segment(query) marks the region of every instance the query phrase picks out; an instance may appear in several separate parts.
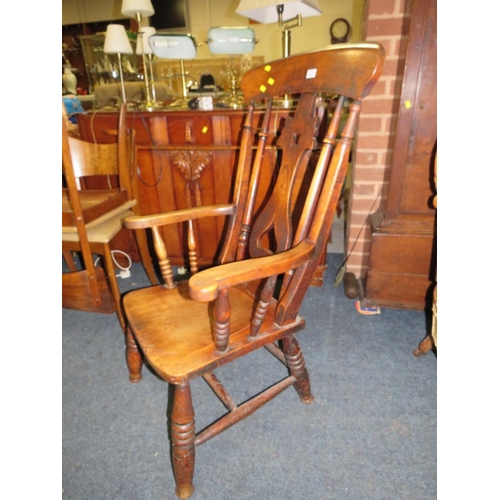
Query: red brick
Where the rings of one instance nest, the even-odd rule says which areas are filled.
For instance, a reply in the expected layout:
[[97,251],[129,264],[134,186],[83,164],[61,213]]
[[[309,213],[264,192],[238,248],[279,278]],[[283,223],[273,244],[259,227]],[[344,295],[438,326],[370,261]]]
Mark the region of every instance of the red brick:
[[[402,35],[403,16],[399,15],[398,17],[390,18],[374,19],[372,18],[368,20],[366,34],[367,39],[370,37],[384,36],[391,35]],[[373,4],[377,2],[370,2]]]
[[386,59],[382,75],[385,76],[397,76],[402,70],[402,68],[400,68],[400,60],[399,58],[396,58],[392,59]]
[[392,98],[387,97],[382,99],[371,99],[367,98],[363,101],[362,106],[362,113],[384,114],[388,114],[392,113],[394,104]]
[[348,241],[347,246],[347,253],[360,254],[370,249],[371,243],[371,238],[362,240],[360,236],[356,242],[357,231],[351,232],[351,237]]
[[356,166],[355,169],[355,173],[357,169],[359,164],[364,165],[375,165],[379,163],[379,153],[374,151],[368,152],[356,150],[353,154],[353,162]]
[[374,203],[374,199],[365,199],[353,198],[352,203],[352,210],[359,213],[365,213],[367,214],[374,211],[378,208],[380,204],[380,200],[376,200]]
[[[390,168],[392,161],[392,156],[393,152],[392,149],[383,151],[366,149],[360,148],[356,148],[353,153],[353,157],[354,171],[355,173],[357,168],[371,168],[372,165],[381,168]],[[356,172],[354,175],[357,176]]]
[[377,117],[373,117],[368,114],[362,114],[360,118],[359,126],[358,128],[364,132],[379,132],[383,131],[383,122],[382,118]]
[[360,180],[367,181],[373,181],[381,183],[388,181],[390,169],[379,166],[367,167],[356,165],[356,169],[354,179],[355,182]]
[[373,96],[387,95],[387,87],[386,82],[382,81],[384,80],[379,80],[370,92],[370,94],[373,98]]
[[351,255],[346,265],[346,271],[355,274],[356,278],[363,277],[365,276],[369,268],[369,256],[357,255]]
[[364,213],[363,214],[359,213],[353,213],[351,212],[349,220],[351,231],[355,232],[355,228],[358,227],[360,228],[365,222],[368,214]]
[[363,196],[368,196],[373,195],[374,197],[378,193],[379,189],[377,189],[377,186],[372,183],[354,183],[354,185],[351,190],[354,196],[358,195]]
[[370,7],[369,7],[371,15],[381,15],[394,14],[394,15],[398,14],[400,9],[398,0],[377,0],[370,2]]
[[361,148],[370,149],[380,149],[385,150],[392,146],[393,140],[393,136],[388,133],[383,133],[372,135],[365,135],[364,131],[360,131],[357,139],[357,143]]

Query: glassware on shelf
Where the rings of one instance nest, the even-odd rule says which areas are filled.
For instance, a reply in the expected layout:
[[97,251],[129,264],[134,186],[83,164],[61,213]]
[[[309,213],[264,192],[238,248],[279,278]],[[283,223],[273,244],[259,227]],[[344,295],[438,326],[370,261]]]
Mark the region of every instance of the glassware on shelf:
[[[105,85],[113,83],[120,83],[120,78],[118,62],[118,56],[114,54],[106,54],[103,52],[105,37],[104,33],[100,33],[93,35],[89,35],[80,37],[89,84],[89,91],[93,92],[95,85]],[[136,40],[130,40],[135,54],[126,55],[122,56],[123,74],[125,82],[142,82],[141,73],[135,51]]]

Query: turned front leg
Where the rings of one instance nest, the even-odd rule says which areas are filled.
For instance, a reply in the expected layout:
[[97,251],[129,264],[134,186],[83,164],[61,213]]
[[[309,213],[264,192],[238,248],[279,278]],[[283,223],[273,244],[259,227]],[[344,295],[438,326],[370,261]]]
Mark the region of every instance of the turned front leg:
[[194,411],[192,403],[190,387],[189,383],[175,386],[171,427],[172,435],[172,458],[174,475],[176,483],[176,495],[180,498],[187,498],[191,496],[194,490],[193,480],[195,457],[195,444],[194,446],[195,432]]
[[310,403],[314,400],[311,391],[308,373],[305,367],[305,363],[301,349],[296,339],[291,335],[290,335],[283,338],[283,349],[286,361],[290,371],[291,375],[295,377],[296,381],[293,385],[297,392],[302,402],[306,403]]

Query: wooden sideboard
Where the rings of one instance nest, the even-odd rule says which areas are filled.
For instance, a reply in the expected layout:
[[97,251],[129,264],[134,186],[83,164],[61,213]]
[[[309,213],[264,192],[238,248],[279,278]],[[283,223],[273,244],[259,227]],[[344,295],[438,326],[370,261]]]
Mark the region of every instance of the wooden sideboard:
[[[246,112],[239,110],[220,109],[211,111],[189,110],[146,112],[128,112],[128,126],[136,131],[138,184],[140,210],[143,215],[197,206],[226,203],[230,200],[234,170],[237,163],[241,129]],[[278,150],[274,145],[276,136],[290,110],[282,109],[276,111],[272,117],[257,200],[256,209],[263,204],[275,179]],[[78,115],[77,120],[82,139],[95,142],[111,142],[116,139],[105,132],[117,128],[117,112],[96,111]],[[207,267],[216,263],[225,223],[225,218],[214,218],[195,225],[200,247],[200,268]],[[187,259],[184,225],[164,227],[164,236],[169,256],[174,266],[185,266]],[[138,261],[139,257],[132,237],[125,235],[119,243],[119,249],[128,252],[134,261]],[[324,258],[317,271],[314,284],[320,286],[326,266]],[[254,113],[254,122],[257,134],[264,111]],[[103,187],[97,184],[86,187]]]

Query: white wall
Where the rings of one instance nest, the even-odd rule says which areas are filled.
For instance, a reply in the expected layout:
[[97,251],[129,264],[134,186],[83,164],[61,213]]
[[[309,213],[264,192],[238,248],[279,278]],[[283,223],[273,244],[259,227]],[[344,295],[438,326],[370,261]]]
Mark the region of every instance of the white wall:
[[[344,17],[350,22],[353,29],[353,33],[349,41],[353,42],[360,41],[361,33],[362,12],[364,0],[319,0],[323,15],[303,19],[302,27],[293,28],[291,38],[291,54],[320,48],[329,44],[330,40],[329,28],[332,21],[339,17]],[[210,27],[215,26],[245,26],[249,25],[249,20],[235,12],[240,0],[188,0],[191,33],[198,43],[204,42]],[[121,18],[121,0],[62,0],[62,24],[69,24]],[[259,41],[256,46],[253,54],[257,56],[262,55],[268,61],[282,57],[282,31],[277,24],[251,24]],[[206,44],[198,48],[198,58],[212,58],[207,46]]]

